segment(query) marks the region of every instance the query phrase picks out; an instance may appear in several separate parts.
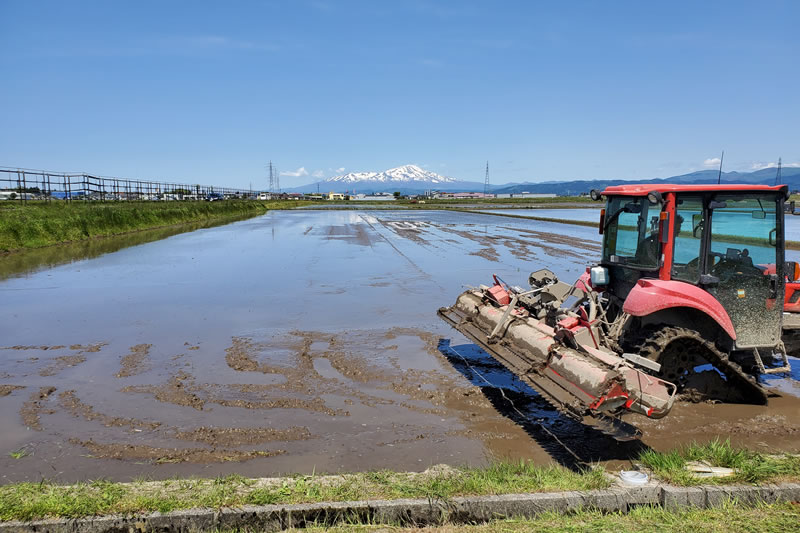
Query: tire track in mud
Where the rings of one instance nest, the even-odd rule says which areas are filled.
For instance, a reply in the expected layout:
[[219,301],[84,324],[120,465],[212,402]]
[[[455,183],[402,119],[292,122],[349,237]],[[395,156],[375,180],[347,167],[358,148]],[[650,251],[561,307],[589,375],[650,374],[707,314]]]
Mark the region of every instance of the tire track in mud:
[[[395,246],[388,238],[375,228],[373,224],[366,219],[362,214],[358,216],[378,235],[399,255],[404,258],[407,262],[425,278],[444,291],[444,288],[428,273],[420,267],[411,259]],[[377,217],[376,220],[380,221]]]

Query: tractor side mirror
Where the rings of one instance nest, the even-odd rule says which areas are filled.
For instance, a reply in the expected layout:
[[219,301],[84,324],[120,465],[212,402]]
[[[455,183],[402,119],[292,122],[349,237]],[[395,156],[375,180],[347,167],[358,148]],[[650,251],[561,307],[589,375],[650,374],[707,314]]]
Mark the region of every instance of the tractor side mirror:
[[692,217],[692,234],[694,238],[699,238],[698,233],[702,231],[703,223],[703,218],[702,214],[694,214]]
[[752,212],[752,218],[755,219],[766,219],[766,212],[762,210],[755,210],[753,211]]

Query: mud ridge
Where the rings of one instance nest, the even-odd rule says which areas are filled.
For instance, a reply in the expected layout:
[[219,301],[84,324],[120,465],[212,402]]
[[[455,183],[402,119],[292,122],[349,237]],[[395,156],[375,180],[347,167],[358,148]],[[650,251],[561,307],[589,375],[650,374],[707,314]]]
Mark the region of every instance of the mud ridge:
[[45,377],[53,376],[59,373],[64,369],[76,366],[86,361],[86,357],[80,353],[76,355],[67,355],[54,358],[50,364],[39,371],[39,375]]
[[13,391],[23,389],[25,388],[25,386],[15,385],[0,385],[0,397],[9,396]]
[[232,450],[222,450],[203,448],[161,448],[142,445],[111,443],[99,443],[92,440],[82,440],[74,438],[69,440],[70,443],[84,447],[90,452],[92,457],[98,458],[124,460],[146,461],[157,464],[170,463],[200,463],[241,462],[256,458],[270,457],[286,453],[284,450],[265,451],[259,450],[244,451]]
[[51,394],[56,391],[56,387],[48,386],[50,387],[41,387],[38,392],[34,392],[28,401],[24,403],[20,411],[20,414],[26,426],[37,431],[41,431],[42,427],[40,421],[40,414],[43,412],[49,414],[55,413],[55,410],[45,410],[45,404],[48,400]]
[[123,388],[122,392],[148,393],[153,395],[156,400],[166,403],[191,407],[202,412],[204,408],[206,401],[197,395],[192,376],[180,370],[178,373],[171,377],[167,383],[162,385],[146,385],[128,386]]
[[161,426],[161,422],[149,422],[131,418],[114,417],[99,413],[90,405],[83,402],[77,397],[74,390],[69,390],[59,393],[59,405],[73,416],[82,417],[90,421],[100,421],[104,426],[111,427],[128,427],[138,429],[146,429],[153,430]]
[[128,377],[140,374],[146,370],[148,361],[149,351],[152,346],[151,344],[138,344],[130,348],[130,353],[122,357],[121,362],[121,370],[114,375],[118,378]]
[[308,428],[296,426],[284,429],[262,428],[234,428],[202,427],[187,431],[179,431],[175,433],[175,437],[181,440],[185,440],[206,443],[216,448],[217,446],[234,447],[249,444],[257,444],[275,441],[289,441],[306,440],[312,437]]

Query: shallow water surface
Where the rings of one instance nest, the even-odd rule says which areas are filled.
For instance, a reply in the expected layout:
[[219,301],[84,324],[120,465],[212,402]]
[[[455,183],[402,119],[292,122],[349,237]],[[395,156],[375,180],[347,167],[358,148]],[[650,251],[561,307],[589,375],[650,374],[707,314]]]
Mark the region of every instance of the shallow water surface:
[[[561,444],[576,450],[582,460],[625,460],[637,451],[634,445],[621,445],[566,418],[436,316],[437,308],[451,304],[466,285],[489,283],[494,272],[512,284],[524,284],[530,271],[546,267],[572,282],[599,254],[599,236],[594,228],[447,211],[278,211],[237,223],[185,233],[0,281],[0,452],[0,482],[15,480],[157,477],[238,473],[257,477],[281,473],[389,468],[419,470],[436,463],[481,464],[493,457],[518,457],[575,464]],[[716,410],[742,422],[769,412],[763,407],[739,416],[731,405]],[[7,452],[23,449],[28,455],[14,460]]]

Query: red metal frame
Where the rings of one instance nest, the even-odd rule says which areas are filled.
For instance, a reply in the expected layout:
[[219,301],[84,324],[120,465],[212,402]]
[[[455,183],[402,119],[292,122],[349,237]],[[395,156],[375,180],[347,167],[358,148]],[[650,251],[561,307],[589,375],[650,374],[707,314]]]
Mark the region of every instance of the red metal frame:
[[[674,231],[676,211],[676,197],[674,193],[670,193],[666,195],[664,212],[668,214],[667,224],[669,225],[668,230],[668,241],[662,247],[664,260],[659,270],[659,280],[671,280],[671,276],[673,257],[673,250],[675,238]],[[659,235],[662,233],[659,230]]]
[[736,333],[731,320],[723,306],[711,294],[700,288],[688,283],[672,280],[650,279],[640,279],[628,295],[623,306],[623,311],[633,316],[642,317],[666,309],[680,307],[694,308],[706,314],[718,323],[732,339],[736,341]]
[[657,191],[662,194],[682,192],[713,192],[736,191],[764,191],[785,192],[789,189],[787,185],[768,186],[764,185],[742,184],[699,185],[689,184],[633,184],[629,185],[608,186],[601,194],[611,196],[645,196],[650,192]]

